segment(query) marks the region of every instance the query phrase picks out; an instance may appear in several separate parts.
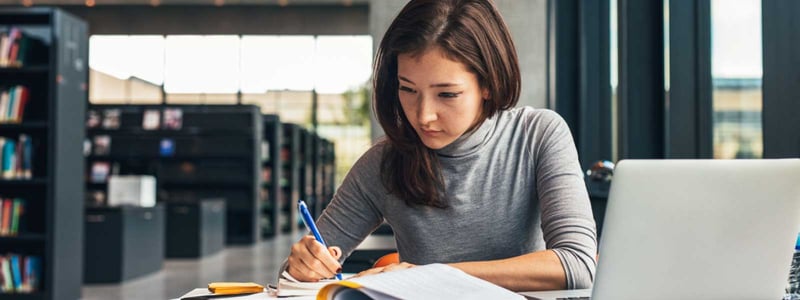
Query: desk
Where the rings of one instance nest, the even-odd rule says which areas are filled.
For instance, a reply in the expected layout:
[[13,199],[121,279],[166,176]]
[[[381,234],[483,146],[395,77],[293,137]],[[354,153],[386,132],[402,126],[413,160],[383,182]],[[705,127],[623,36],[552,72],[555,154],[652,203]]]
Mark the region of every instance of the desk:
[[[585,289],[581,290],[564,290],[552,291],[530,292],[519,292],[528,299],[537,300],[550,300],[567,299],[572,300],[585,299],[581,297],[588,297],[591,293],[591,289]],[[285,298],[279,298],[266,292],[262,293],[245,296],[237,296],[231,297],[231,299],[244,300],[273,299],[312,300],[317,297],[311,296],[306,297],[304,296]],[[184,295],[183,297],[195,295],[208,295],[208,290],[203,288],[198,288]],[[227,299],[224,297],[214,299]],[[178,300],[182,298],[176,298],[173,300]]]

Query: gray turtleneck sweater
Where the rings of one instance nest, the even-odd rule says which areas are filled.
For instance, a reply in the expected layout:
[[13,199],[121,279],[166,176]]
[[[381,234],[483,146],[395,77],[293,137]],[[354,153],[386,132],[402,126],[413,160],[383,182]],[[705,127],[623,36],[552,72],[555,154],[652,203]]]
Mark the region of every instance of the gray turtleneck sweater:
[[319,229],[329,246],[340,246],[344,254],[342,262],[359,243],[385,220],[392,227],[401,260],[416,264],[443,263],[503,259],[551,248],[560,259],[566,274],[567,289],[590,288],[595,274],[596,229],[576,150],[568,127],[561,117],[549,109],[515,108],[488,119],[474,131],[459,138],[451,144],[437,151],[445,183],[445,198],[450,207],[445,209],[422,206],[409,207],[400,199],[388,193],[381,181],[380,169],[383,144],[374,145],[355,163],[329,205],[317,221]]

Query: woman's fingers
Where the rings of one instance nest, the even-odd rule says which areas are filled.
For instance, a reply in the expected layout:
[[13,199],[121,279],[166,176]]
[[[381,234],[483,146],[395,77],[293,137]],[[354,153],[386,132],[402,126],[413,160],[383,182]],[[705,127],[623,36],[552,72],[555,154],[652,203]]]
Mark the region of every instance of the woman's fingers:
[[324,277],[313,270],[298,257],[294,256],[289,256],[288,261],[287,272],[294,278],[300,281],[307,282],[315,282]]
[[341,251],[342,250],[338,247],[334,246],[333,247],[329,247],[328,249],[330,253],[337,261],[338,263],[338,259],[340,259],[342,254]]
[[352,277],[361,277],[376,274],[381,273],[385,267],[377,267],[379,268],[374,268],[363,271],[359,273]]
[[[287,270],[290,275],[301,281],[317,281],[324,278],[331,278],[340,270],[341,266],[332,253],[321,244],[315,240],[313,236],[306,236],[292,246],[291,253],[289,257]],[[341,251],[337,246],[335,251],[340,255]]]
[[415,266],[415,265],[404,262],[397,264],[393,264],[389,265],[384,268],[383,272],[387,272],[399,270],[403,269],[407,269]]
[[[323,274],[331,274],[327,278],[331,277],[340,271],[341,266],[336,258],[331,254],[330,250],[325,248],[322,244],[318,242],[312,237],[309,241],[307,238],[304,242],[309,253],[313,256],[314,260],[310,260],[306,261],[312,269]],[[325,272],[320,272],[323,268]]]

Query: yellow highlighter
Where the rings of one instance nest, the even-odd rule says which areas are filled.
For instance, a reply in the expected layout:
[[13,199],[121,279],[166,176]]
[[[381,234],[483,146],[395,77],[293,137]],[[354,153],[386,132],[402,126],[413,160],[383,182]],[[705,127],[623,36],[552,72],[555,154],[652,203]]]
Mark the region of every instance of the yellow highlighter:
[[258,284],[251,282],[214,282],[208,284],[208,290],[216,295],[225,295],[248,294],[259,293],[264,291],[264,287]]

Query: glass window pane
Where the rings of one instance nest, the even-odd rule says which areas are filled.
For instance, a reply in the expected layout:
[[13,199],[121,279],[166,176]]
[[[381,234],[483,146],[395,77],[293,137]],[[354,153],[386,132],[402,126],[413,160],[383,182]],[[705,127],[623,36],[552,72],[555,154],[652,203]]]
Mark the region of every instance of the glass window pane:
[[90,85],[89,98],[92,103],[129,103],[133,104],[156,103],[161,103],[161,85],[163,81],[164,67],[164,37],[156,35],[139,35],[135,36],[119,35],[93,35],[90,39]]
[[618,83],[619,73],[618,69],[619,65],[618,58],[619,53],[618,38],[618,0],[610,0],[609,7],[610,10],[609,15],[609,39],[609,47],[610,61],[609,61],[611,100],[611,117],[612,157],[612,161],[616,162],[618,158]]
[[198,36],[182,35],[180,36],[168,36],[166,40],[166,53],[165,90],[169,93],[236,93],[239,88],[239,36]]
[[314,73],[314,36],[242,36],[242,45],[241,76],[242,80],[241,87],[243,93],[264,93],[268,90],[298,90],[309,91],[313,89],[313,76],[309,76]]
[[762,70],[761,0],[713,0],[711,4],[713,105],[714,113],[714,158],[761,158],[763,152],[762,119],[762,94],[761,90]]
[[342,93],[351,88],[362,86],[369,80],[371,74],[372,50],[372,38],[368,36],[321,36],[317,38],[314,62],[314,71],[310,74],[314,74],[315,87],[318,93]]

